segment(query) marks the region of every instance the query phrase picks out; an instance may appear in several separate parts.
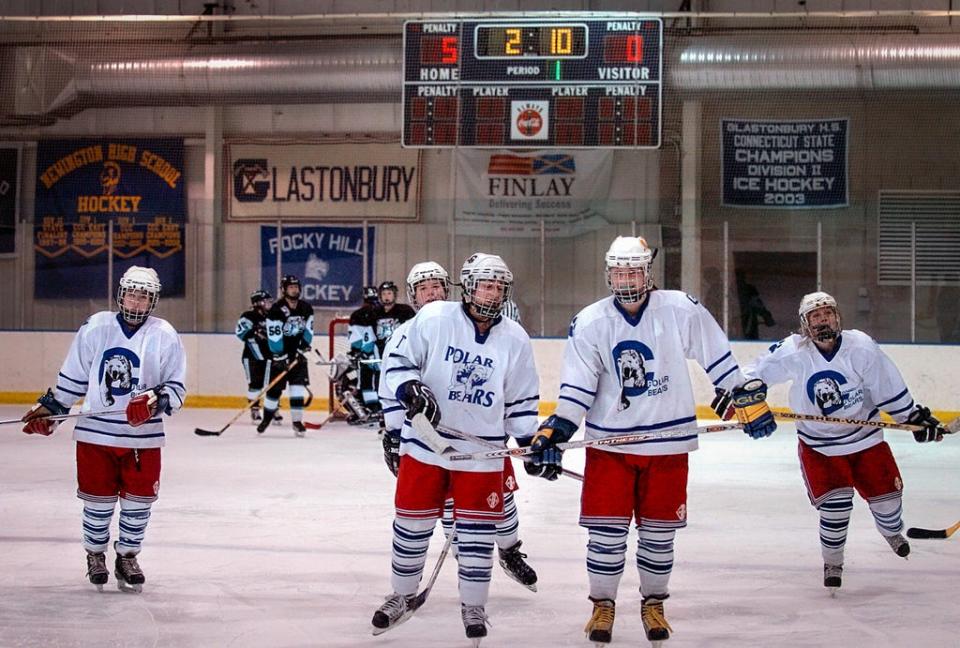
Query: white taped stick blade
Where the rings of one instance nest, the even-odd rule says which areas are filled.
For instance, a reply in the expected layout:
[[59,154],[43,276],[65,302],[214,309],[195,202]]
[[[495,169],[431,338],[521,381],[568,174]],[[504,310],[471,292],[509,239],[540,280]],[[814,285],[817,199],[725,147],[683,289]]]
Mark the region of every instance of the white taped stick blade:
[[418,412],[411,420],[411,426],[418,438],[422,441],[438,454],[442,454],[452,449],[446,441],[431,424],[424,414]]

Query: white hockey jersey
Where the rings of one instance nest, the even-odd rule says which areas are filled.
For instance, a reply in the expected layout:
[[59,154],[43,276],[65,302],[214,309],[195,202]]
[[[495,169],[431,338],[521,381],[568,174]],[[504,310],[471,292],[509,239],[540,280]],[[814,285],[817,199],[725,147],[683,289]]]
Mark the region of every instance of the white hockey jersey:
[[[857,330],[843,330],[832,354],[823,354],[808,338],[795,334],[771,346],[769,351],[745,369],[746,376],[760,378],[769,384],[792,381],[788,398],[794,412],[866,420],[878,420],[881,409],[899,422],[905,421],[915,404],[897,368],[869,335]],[[836,456],[854,453],[881,443],[884,437],[882,429],[799,421],[796,425],[799,438],[810,447],[825,455]]]
[[[397,400],[395,392],[390,390],[383,376],[383,363],[381,363],[381,374],[378,389],[378,395],[382,410],[385,430],[390,433],[399,434],[403,427],[406,416],[405,407]],[[383,358],[388,357],[397,347],[399,341],[405,336],[412,319],[399,325],[387,341],[384,349]]]
[[669,438],[655,439],[627,445],[602,447],[606,451],[643,455],[663,455],[690,452],[698,447],[696,407],[686,358],[696,360],[704,369],[714,385],[729,390],[743,383],[744,379],[725,335],[708,311],[694,298],[680,291],[656,290],[650,293],[636,317],[630,316],[612,296],[587,306],[572,320],[564,355],[556,415],[578,424],[586,413],[585,438],[593,439],[638,432],[669,433]]
[[[83,397],[82,411],[123,410],[131,398],[148,389],[159,387],[168,394],[171,407],[176,411],[182,407],[185,397],[186,358],[179,336],[174,328],[165,320],[150,316],[134,333],[117,312],[103,311],[92,315],[79,329],[58,375],[55,396],[57,401],[68,408]],[[164,425],[160,414],[138,427],[128,425],[124,412],[104,416],[94,416],[78,419],[73,434],[73,439],[93,444],[129,448],[160,447],[164,445]]]
[[[394,334],[391,344],[396,346],[383,363],[382,381],[395,400],[397,387],[410,380],[419,380],[428,386],[436,396],[442,416],[441,424],[478,436],[503,448],[508,435],[518,438],[530,438],[535,433],[538,421],[539,384],[529,336],[516,322],[501,317],[484,335],[480,333],[460,303],[438,301],[427,305],[408,323],[405,330]],[[461,471],[482,472],[502,471],[503,461],[466,461],[450,462],[438,456],[416,436],[409,423],[405,422],[401,437],[401,455],[409,454],[421,462]],[[441,432],[451,446],[464,453],[487,450],[483,445],[461,440]]]

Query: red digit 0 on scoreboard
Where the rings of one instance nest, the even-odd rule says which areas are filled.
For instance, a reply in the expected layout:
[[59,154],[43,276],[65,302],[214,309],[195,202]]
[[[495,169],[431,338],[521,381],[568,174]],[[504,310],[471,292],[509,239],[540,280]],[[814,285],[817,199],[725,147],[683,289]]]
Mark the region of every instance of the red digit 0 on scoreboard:
[[633,63],[643,63],[643,36],[638,34],[627,35],[626,42],[626,61]]

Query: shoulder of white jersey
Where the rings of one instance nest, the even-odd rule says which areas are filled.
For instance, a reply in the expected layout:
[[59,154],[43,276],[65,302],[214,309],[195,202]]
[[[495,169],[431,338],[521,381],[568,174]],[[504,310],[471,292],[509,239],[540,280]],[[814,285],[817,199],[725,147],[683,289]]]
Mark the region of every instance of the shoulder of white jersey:
[[792,334],[778,341],[773,343],[768,346],[768,352],[772,354],[776,353],[781,356],[794,353],[801,349],[806,338],[798,334]]
[[180,337],[178,333],[174,327],[167,320],[150,315],[144,324],[164,336]]
[[650,301],[648,308],[655,308],[663,306],[677,308],[682,310],[691,311],[696,310],[702,306],[698,298],[685,292],[677,290],[659,289],[648,292],[648,298]]
[[445,301],[439,300],[425,305],[416,313],[416,319],[422,320],[437,317],[448,317],[458,313],[462,308],[460,302]]
[[868,334],[862,331],[855,329],[844,329],[841,334],[842,345],[848,345],[855,348],[865,348],[871,351],[878,348],[879,344]]
[[610,295],[595,302],[583,308],[571,319],[568,336],[578,330],[582,330],[591,324],[597,321],[619,316],[618,312],[614,303],[614,297]]
[[90,316],[84,323],[84,326],[91,328],[102,326],[110,326],[119,325],[118,313],[114,311],[100,311]]
[[523,326],[514,320],[503,315],[500,322],[495,326],[501,329],[505,334],[518,339],[523,342],[529,342],[530,338],[529,334]]

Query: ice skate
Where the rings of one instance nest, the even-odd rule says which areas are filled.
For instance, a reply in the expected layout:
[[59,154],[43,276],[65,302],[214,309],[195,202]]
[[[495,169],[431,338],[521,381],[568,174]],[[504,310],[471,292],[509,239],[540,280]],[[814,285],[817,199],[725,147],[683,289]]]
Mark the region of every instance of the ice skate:
[[489,622],[484,610],[484,606],[480,605],[474,606],[462,604],[461,609],[462,619],[464,624],[466,637],[471,640],[474,647],[479,647],[481,641],[487,634],[487,630],[486,626]]
[[281,414],[277,410],[274,415],[273,422],[274,426],[281,426],[284,420],[284,419]]
[[261,410],[259,405],[255,405],[250,408],[251,421],[254,423],[258,423],[262,419]]
[[663,598],[650,596],[643,599],[641,610],[642,623],[648,640],[654,648],[660,647],[663,641],[668,640],[672,629],[665,618],[663,607]]
[[615,601],[608,599],[595,599],[591,598],[593,605],[593,613],[584,630],[587,635],[588,640],[594,642],[595,646],[604,646],[612,641],[612,633],[615,617]]
[[842,565],[833,565],[825,562],[824,567],[824,574],[823,583],[824,587],[828,588],[832,597],[836,596],[836,591],[842,586]]
[[523,542],[518,541],[513,546],[507,549],[499,548],[499,563],[509,577],[516,581],[530,590],[536,592],[538,578],[536,572],[523,560],[528,556],[518,550]]
[[407,620],[416,609],[416,595],[405,596],[397,593],[393,593],[387,597],[385,602],[374,614],[372,620],[373,629],[372,633],[376,636],[394,628]]
[[898,534],[891,536],[884,536],[887,542],[895,553],[902,558],[906,558],[909,556],[911,548],[909,542],[905,539],[903,535],[898,533]]
[[[117,580],[117,585],[119,590],[125,592],[141,593],[145,578],[143,573],[137,561],[136,554],[130,553],[126,554],[122,554],[118,551],[115,564],[115,576]],[[118,547],[115,542],[115,549]]]
[[267,428],[277,415],[277,410],[271,410],[265,408],[263,411],[263,415],[257,427],[258,434],[262,434]]
[[106,564],[105,554],[102,552],[92,552],[87,549],[87,576],[90,582],[97,587],[98,592],[103,592],[103,585],[107,583],[109,573]]
[[304,424],[300,421],[293,421],[292,426],[296,437],[301,438],[305,437],[306,432],[306,428]]

